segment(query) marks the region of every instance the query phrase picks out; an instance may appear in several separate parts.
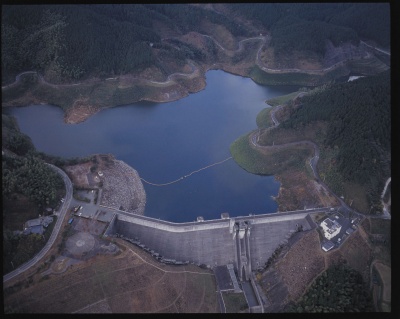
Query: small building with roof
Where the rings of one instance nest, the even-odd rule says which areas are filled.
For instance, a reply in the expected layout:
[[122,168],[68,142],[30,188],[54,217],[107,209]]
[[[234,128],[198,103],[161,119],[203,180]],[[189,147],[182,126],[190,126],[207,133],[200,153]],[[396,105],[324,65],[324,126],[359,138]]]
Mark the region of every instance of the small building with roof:
[[25,229],[23,232],[24,235],[28,235],[33,233],[42,235],[44,231],[44,229],[42,225],[37,225],[32,227],[26,228]]
[[41,225],[41,219],[39,218],[35,219],[29,220],[25,223],[24,229],[37,226]]
[[40,217],[36,219],[29,220],[25,223],[24,228],[24,234],[36,233],[41,234],[44,232],[44,227],[47,228],[49,224],[53,223],[53,218],[49,216],[45,216],[47,217]]
[[221,219],[229,219],[230,218],[229,213],[225,212],[221,214]]
[[340,231],[342,226],[335,220],[329,219],[331,218],[326,218],[321,224],[322,230],[323,228],[325,238],[329,240],[336,236]]
[[333,242],[331,241],[326,241],[324,244],[323,242],[322,249],[323,250],[326,252],[334,248],[335,246]]

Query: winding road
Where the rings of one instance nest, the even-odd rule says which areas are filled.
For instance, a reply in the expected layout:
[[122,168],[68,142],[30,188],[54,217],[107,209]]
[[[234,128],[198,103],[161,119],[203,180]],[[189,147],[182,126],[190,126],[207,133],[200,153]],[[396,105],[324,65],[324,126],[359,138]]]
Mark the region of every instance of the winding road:
[[[48,252],[54,243],[60,231],[72,199],[72,184],[66,173],[59,168],[49,164],[48,165],[63,177],[66,188],[66,195],[52,233],[48,241],[39,253],[27,262],[11,272],[3,276],[3,283],[7,282],[37,264]],[[260,130],[256,130],[251,133],[249,137],[251,143],[255,148],[264,149],[279,149],[299,145],[305,145],[312,146],[314,150],[314,156],[310,159],[309,163],[316,181],[328,192],[334,196],[340,203],[343,209],[347,212],[354,212],[343,200],[330,190],[324,182],[320,178],[317,167],[320,151],[318,147],[314,142],[306,140],[277,145],[261,145],[258,143]],[[199,34],[210,39],[222,50],[237,53],[243,50],[245,41],[260,41],[260,45],[258,49],[255,62],[260,69],[269,73],[285,73],[294,72],[298,73],[319,74],[329,71],[347,62],[347,60],[341,61],[327,68],[315,70],[287,69],[274,69],[265,67],[260,58],[262,48],[267,44],[270,39],[268,35],[248,38],[238,42],[238,48],[233,51],[223,47],[216,39],[209,35]],[[174,73],[169,75],[165,81],[159,82],[141,78],[131,77],[149,85],[169,85],[173,82],[175,77],[186,77],[191,78],[199,75],[199,69],[190,59],[188,62],[191,68],[191,73]],[[18,84],[21,80],[21,76],[28,74],[37,74],[40,82],[55,88],[81,85],[83,83],[59,84],[53,84],[48,82],[36,71],[25,71],[17,75],[14,82],[6,86],[2,86],[2,90],[6,89]],[[161,184],[150,183],[142,179],[145,182],[157,186],[163,186],[180,181],[182,179],[209,167],[223,163],[232,158],[230,157],[222,161],[194,171],[187,175],[169,183]],[[282,105],[275,107],[270,116],[275,126],[265,129],[268,130],[278,127],[280,123],[276,118],[275,113]],[[360,42],[365,45],[390,56],[390,53],[371,46],[362,41]],[[386,184],[382,196],[385,194],[386,188],[391,179],[389,179]],[[391,218],[389,213],[389,217],[385,216],[382,218]],[[304,92],[299,94],[305,94]]]
[[67,214],[71,201],[73,192],[72,183],[71,181],[64,171],[54,165],[48,164],[51,168],[55,170],[62,177],[65,184],[66,189],[66,193],[65,200],[62,205],[60,209],[59,214],[51,235],[49,239],[41,251],[30,260],[13,271],[3,276],[3,283],[4,283],[20,274],[24,272],[39,262],[47,253],[50,249],[54,243],[61,229],[64,219]]
[[[264,149],[281,149],[289,147],[301,145],[305,145],[312,146],[314,150],[314,156],[310,159],[309,163],[316,181],[329,193],[333,195],[340,203],[344,211],[349,212],[354,212],[341,198],[331,191],[325,183],[321,179],[318,172],[317,165],[319,158],[320,151],[318,146],[313,142],[308,140],[304,140],[298,141],[282,144],[265,145],[261,145],[258,143],[260,134],[260,129],[254,131],[250,134],[249,139],[251,143],[255,148]],[[274,126],[267,128],[262,132],[266,132],[276,128],[280,124],[275,115],[275,112],[283,105],[279,105],[272,110],[270,114],[273,122]],[[297,97],[302,96],[306,93],[302,92],[297,95]]]
[[391,56],[391,53],[388,51],[383,50],[379,48],[372,46],[363,41],[359,41],[366,46],[370,47],[371,48],[387,55]]
[[[269,73],[297,73],[318,74],[322,74],[342,65],[349,60],[343,60],[329,67],[322,69],[310,69],[306,70],[302,69],[278,69],[268,68],[264,66],[260,58],[262,48],[269,43],[270,37],[269,35],[264,36],[252,37],[238,41],[238,48],[235,50],[230,50],[222,46],[214,37],[204,34],[196,33],[204,37],[211,39],[221,50],[225,52],[238,53],[243,50],[245,42],[252,41],[260,41],[260,45],[257,52],[255,63],[262,71]],[[188,60],[188,63],[192,69],[190,73],[183,73],[177,72],[169,75],[165,81],[155,81],[142,78],[129,76],[130,79],[137,80],[151,86],[168,86],[174,83],[174,78],[181,77],[192,78],[199,75],[199,69],[192,60]],[[40,82],[50,86],[54,88],[63,87],[75,86],[83,84],[82,82],[66,84],[55,84],[47,82],[39,72],[35,71],[25,71],[17,75],[15,80],[13,83],[3,86],[2,89],[6,89],[19,83],[22,75],[29,74],[37,74]],[[379,51],[390,55],[391,54],[378,48],[374,48]],[[117,80],[119,77],[105,79],[108,80]],[[372,48],[371,46],[362,41],[360,42]],[[163,38],[162,41],[168,40],[172,38]],[[121,79],[127,76],[120,76]]]

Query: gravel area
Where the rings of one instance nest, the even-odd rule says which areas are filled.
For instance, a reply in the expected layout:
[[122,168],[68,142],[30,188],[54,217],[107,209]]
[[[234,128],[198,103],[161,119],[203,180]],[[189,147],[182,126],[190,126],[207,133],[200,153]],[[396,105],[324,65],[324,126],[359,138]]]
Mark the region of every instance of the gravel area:
[[143,215],[146,202],[146,196],[144,188],[137,171],[135,170],[124,162],[119,160],[113,160],[111,165],[108,165],[103,172],[104,176],[102,177],[103,183],[103,190],[101,198],[101,205],[118,209],[137,214]]

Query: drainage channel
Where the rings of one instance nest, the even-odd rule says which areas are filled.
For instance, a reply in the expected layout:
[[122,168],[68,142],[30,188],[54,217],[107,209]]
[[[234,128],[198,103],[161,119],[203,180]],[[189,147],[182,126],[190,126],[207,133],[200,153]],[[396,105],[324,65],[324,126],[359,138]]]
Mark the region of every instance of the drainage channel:
[[241,283],[249,308],[257,306],[259,306],[256,295],[250,282],[248,281],[242,281]]

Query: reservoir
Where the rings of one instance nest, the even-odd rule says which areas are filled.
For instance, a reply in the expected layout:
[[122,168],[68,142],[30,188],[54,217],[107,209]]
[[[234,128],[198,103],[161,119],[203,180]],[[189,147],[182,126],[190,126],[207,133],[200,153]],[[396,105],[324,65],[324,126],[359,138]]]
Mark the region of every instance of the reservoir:
[[[103,110],[82,123],[72,125],[63,123],[63,113],[60,108],[48,105],[34,105],[27,107],[7,109],[7,113],[15,116],[22,132],[30,136],[38,151],[66,158],[87,156],[97,153],[109,153],[133,167],[142,178],[152,183],[161,184],[170,182],[212,164],[223,161],[231,156],[229,149],[231,143],[242,135],[256,129],[256,116],[266,105],[265,100],[295,91],[299,88],[292,86],[262,86],[255,83],[250,79],[226,73],[222,71],[208,71],[206,75],[207,85],[205,89],[174,102],[164,103],[141,102]],[[278,195],[279,183],[271,176],[259,176],[251,174],[242,169],[232,158],[222,163],[200,171],[170,185],[159,187],[143,183],[148,198],[144,215],[174,222],[183,222],[194,221],[199,215],[207,219],[220,219],[221,213],[228,212],[231,217],[277,212],[277,203],[270,197]]]

